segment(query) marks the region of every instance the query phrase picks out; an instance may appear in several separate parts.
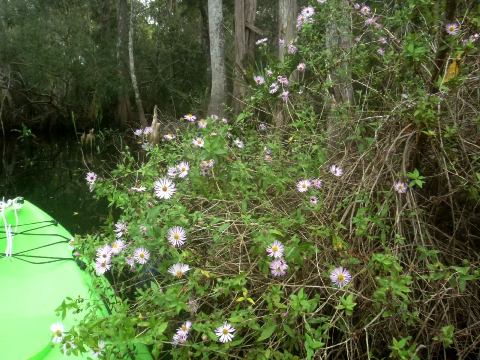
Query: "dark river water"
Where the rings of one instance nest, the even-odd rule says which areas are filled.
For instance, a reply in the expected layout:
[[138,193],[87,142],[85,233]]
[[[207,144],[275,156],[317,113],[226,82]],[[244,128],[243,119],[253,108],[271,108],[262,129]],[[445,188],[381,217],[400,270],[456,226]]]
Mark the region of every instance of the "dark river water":
[[123,144],[114,144],[82,148],[76,138],[58,138],[52,139],[28,138],[29,139],[14,138],[0,139],[0,197],[11,198],[21,196],[43,209],[59,222],[73,234],[83,234],[93,231],[104,222],[109,210],[106,201],[97,201],[89,191],[85,181],[87,167],[96,172],[100,168],[113,166],[116,154]]

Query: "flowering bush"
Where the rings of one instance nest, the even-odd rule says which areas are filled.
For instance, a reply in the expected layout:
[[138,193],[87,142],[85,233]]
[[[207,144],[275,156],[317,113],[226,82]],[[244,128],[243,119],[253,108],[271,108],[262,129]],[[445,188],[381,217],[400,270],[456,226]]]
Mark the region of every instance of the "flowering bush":
[[[460,108],[452,120],[449,108],[457,96],[474,105],[473,96],[465,90],[479,78],[465,78],[457,84],[442,82],[442,92],[426,93],[429,86],[421,70],[432,58],[422,39],[398,26],[399,19],[414,23],[415,11],[431,12],[425,4],[395,10],[388,25],[386,15],[365,5],[351,4],[359,40],[352,48],[352,78],[358,83],[354,103],[336,107],[329,101],[327,75],[336,62],[333,55],[318,50],[324,40],[318,35],[330,8],[329,1],[312,1],[312,7],[304,8],[299,15],[300,38],[282,64],[271,64],[264,74],[255,75],[251,98],[244,112],[232,122],[213,116],[201,120],[189,113],[182,120],[186,126],[175,134],[167,134],[160,146],[143,146],[145,153],[137,161],[130,152],[123,153],[116,170],[87,176],[89,188],[120,212],[98,233],[74,241],[81,258],[95,277],[95,286],[113,311],[106,318],[97,314],[102,304],[67,301],[62,308],[86,311],[85,319],[63,336],[64,327],[54,326],[55,342],[71,342],[70,353],[91,350],[106,358],[124,359],[139,343],[147,346],[155,359],[168,355],[178,358],[312,359],[322,357],[380,358],[390,356],[400,359],[433,358],[453,344],[460,357],[468,355],[478,344],[478,303],[480,272],[477,259],[456,240],[459,232],[472,239],[475,229],[459,208],[455,196],[470,199],[465,206],[469,207],[479,199],[479,165],[468,130],[472,125],[469,111]],[[325,130],[333,117],[342,133],[340,146],[331,146]],[[438,205],[445,202],[454,230],[446,228],[435,212],[446,209]],[[447,29],[449,35],[458,37],[465,27],[451,24]],[[287,122],[275,123],[279,107]],[[461,162],[469,160],[470,170],[460,166]],[[433,162],[429,153],[444,160]],[[453,47],[470,46],[457,41]],[[287,76],[297,70],[302,76]],[[415,65],[407,74],[401,70]],[[266,47],[264,38],[257,43]],[[373,68],[377,75],[366,73]]]

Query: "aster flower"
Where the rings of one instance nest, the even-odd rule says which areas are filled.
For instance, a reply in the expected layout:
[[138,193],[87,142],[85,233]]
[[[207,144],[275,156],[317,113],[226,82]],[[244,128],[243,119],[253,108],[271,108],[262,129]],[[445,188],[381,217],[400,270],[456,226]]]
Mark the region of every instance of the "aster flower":
[[310,200],[310,204],[314,206],[317,205],[318,201],[318,198],[315,196],[311,196],[309,202]]
[[269,93],[271,94],[275,94],[279,89],[279,85],[275,82],[271,84],[269,88]]
[[201,138],[194,138],[192,142],[194,146],[199,147],[204,147],[204,140]]
[[144,264],[149,260],[150,256],[150,254],[148,250],[142,247],[135,249],[133,257],[135,261],[136,262],[140,264]]
[[184,245],[186,238],[186,233],[184,229],[180,226],[176,226],[168,230],[168,240],[172,246],[177,247]]
[[95,348],[91,349],[93,350],[92,356],[93,355],[94,358],[97,358],[102,355],[103,352],[105,348],[105,343],[103,340],[99,340],[98,343],[98,344]]
[[198,128],[203,129],[207,127],[207,121],[204,119],[200,119],[197,123]]
[[360,8],[360,13],[365,16],[369,15],[371,11],[370,7],[365,5]]
[[228,124],[229,121],[227,120],[229,119],[223,118],[221,119],[222,123],[227,124]]
[[50,326],[50,332],[51,330],[53,337],[51,342],[56,344],[62,342],[62,341],[64,337],[64,330],[65,332],[64,325],[60,322],[56,322]]
[[190,122],[195,122],[197,118],[196,117],[195,115],[189,113],[189,114],[184,115],[183,119],[184,119]]
[[254,80],[257,85],[263,85],[265,82],[265,80],[263,76],[254,76]]
[[273,72],[269,69],[268,68],[265,72],[265,73],[267,76],[268,77],[269,77],[273,76]]
[[163,139],[167,141],[171,141],[171,140],[175,139],[176,136],[175,135],[171,133],[168,133],[164,135],[163,138]]
[[185,178],[188,174],[190,169],[189,164],[188,162],[184,161],[181,162],[181,163],[177,165],[178,176],[181,178]]
[[354,5],[353,5],[355,10],[359,10],[361,7],[362,6],[358,3],[354,3]]
[[278,75],[277,80],[280,84],[284,86],[288,86],[289,85],[289,81],[287,77],[285,76],[279,76]]
[[237,138],[238,139],[234,140],[234,144],[240,149],[243,149],[244,148],[244,144],[242,140],[241,142],[241,140]]
[[365,23],[365,26],[368,26],[375,25],[377,22],[378,17],[369,17],[371,18],[367,18],[364,23]]
[[190,321],[186,321],[185,323],[181,325],[182,326],[178,328],[176,333],[179,335],[185,335],[187,336],[189,332],[192,325],[192,322]]
[[98,260],[105,260],[110,261],[111,256],[112,254],[112,250],[111,246],[107,244],[97,249],[96,253],[97,259]]
[[381,37],[378,39],[379,43],[384,44],[384,45],[388,43],[388,42],[387,38],[386,38],[382,36],[383,37]]
[[396,181],[393,186],[395,191],[400,194],[402,194],[406,193],[408,189],[408,185],[404,182],[400,181]]
[[384,56],[385,54],[385,50],[383,48],[379,48],[378,47],[377,52],[380,56]]
[[169,168],[168,166],[167,172],[167,176],[170,178],[175,178],[178,174],[178,170],[176,166],[170,166]]
[[96,173],[92,172],[88,172],[86,175],[86,180],[89,185],[93,185],[96,181],[97,180],[97,176]]
[[329,169],[330,173],[335,176],[338,177],[342,176],[343,174],[343,169],[336,165],[331,165]]
[[450,35],[456,35],[458,34],[460,29],[460,25],[457,23],[449,23],[451,24],[447,24],[445,27],[446,32]]
[[313,187],[315,187],[317,189],[321,189],[323,185],[323,181],[321,179],[315,178],[316,179],[312,179],[312,183]]
[[129,188],[132,190],[130,191],[140,192],[144,192],[146,191],[146,187],[144,186],[136,186]]
[[109,259],[97,259],[96,263],[95,264],[95,271],[97,276],[101,276],[102,275],[109,270],[110,270],[111,266]]
[[169,179],[168,178],[164,178],[156,181],[155,180],[154,187],[155,196],[160,199],[169,199],[172,197],[176,190],[175,184]]
[[297,53],[298,49],[295,45],[291,44],[289,44],[287,48],[287,50],[288,54],[292,54],[292,55]]
[[281,258],[283,256],[284,250],[284,245],[279,241],[275,240],[266,250],[269,257],[277,258]]
[[312,185],[310,180],[302,180],[298,182],[297,182],[296,186],[298,191],[300,192],[304,192],[308,191],[308,190],[311,186]]
[[149,127],[145,127],[143,131],[144,136],[145,135],[148,135],[152,133],[153,132],[153,128],[151,126]]
[[299,63],[297,66],[297,70],[301,72],[304,72],[306,68],[306,64],[304,63]]
[[172,265],[168,270],[169,273],[178,278],[182,278],[190,269],[189,265],[184,264],[180,263],[175,263],[177,264]]
[[277,277],[284,276],[286,273],[287,268],[288,270],[288,266],[287,264],[283,258],[278,258],[274,260],[273,260],[270,265],[271,273],[273,276]]
[[134,135],[139,137],[143,135],[143,129],[140,128],[133,131]]
[[267,125],[264,123],[260,123],[258,127],[258,130],[262,132],[266,131],[267,129]]
[[331,280],[334,285],[340,288],[348,284],[351,280],[351,275],[348,270],[342,267],[337,267],[331,272],[330,277]]
[[236,330],[229,323],[225,322],[223,322],[225,323],[221,326],[215,329],[215,334],[219,337],[219,341],[223,343],[231,342],[234,336],[233,334]]
[[315,11],[313,7],[311,6],[306,6],[308,7],[304,7],[301,11],[301,14],[305,17],[307,18],[312,17],[315,13]]
[[130,266],[131,270],[134,270],[135,268],[135,259],[131,256],[127,256],[125,259],[125,263]]
[[175,346],[182,345],[187,341],[188,335],[189,334],[179,334],[178,332],[174,334],[172,338],[172,344]]
[[122,222],[117,222],[115,225],[115,230],[114,228],[115,235],[117,238],[121,238],[124,235],[128,233],[128,228],[126,223]]
[[286,90],[282,92],[280,96],[281,96],[281,97],[284,102],[288,102],[289,96],[289,91],[286,91]]
[[319,4],[323,4],[327,1],[325,0],[317,0],[317,3]]
[[62,351],[64,355],[67,355],[72,350],[76,348],[76,345],[72,342],[74,341],[67,341],[63,344],[62,349]]
[[118,239],[112,243],[111,248],[111,252],[113,255],[117,255],[126,248],[126,245],[124,241],[120,239]]

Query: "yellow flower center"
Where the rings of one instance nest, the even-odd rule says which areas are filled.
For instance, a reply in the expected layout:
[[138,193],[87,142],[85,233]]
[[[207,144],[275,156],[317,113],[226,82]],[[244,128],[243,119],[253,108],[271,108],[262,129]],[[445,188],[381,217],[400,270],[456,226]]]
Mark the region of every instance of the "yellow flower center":
[[338,282],[344,282],[345,280],[345,276],[343,274],[339,274],[337,278]]
[[174,237],[175,240],[179,240],[180,239],[180,235],[177,233],[175,233],[173,237]]
[[229,333],[228,329],[224,328],[222,331],[222,332],[224,335],[228,335]]
[[278,252],[279,251],[279,247],[277,245],[273,245],[272,248],[272,252]]
[[167,186],[163,186],[162,189],[165,193],[168,189],[168,187]]
[[180,278],[181,277],[183,276],[183,272],[179,270],[176,271],[176,276]]

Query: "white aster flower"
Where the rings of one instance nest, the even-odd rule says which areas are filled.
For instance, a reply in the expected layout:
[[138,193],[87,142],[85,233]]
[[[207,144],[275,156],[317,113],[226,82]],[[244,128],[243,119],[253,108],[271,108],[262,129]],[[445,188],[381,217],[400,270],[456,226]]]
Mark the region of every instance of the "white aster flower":
[[196,120],[196,116],[192,114],[186,114],[184,117],[184,119],[190,122],[194,122]]
[[50,326],[50,329],[53,334],[52,342],[56,344],[62,342],[62,341],[64,337],[64,330],[65,332],[64,325],[60,322],[56,322]]
[[182,278],[190,269],[189,265],[184,264],[180,263],[175,263],[177,264],[172,265],[168,270],[169,273],[178,278]]
[[266,250],[268,254],[269,257],[280,258],[283,256],[284,250],[284,245],[279,241],[275,240]]
[[173,140],[173,138],[174,140],[176,136],[175,135],[171,133],[168,133],[163,136],[164,140],[169,141]]
[[93,185],[96,181],[97,180],[97,176],[96,173],[92,172],[88,172],[86,175],[86,180],[89,185]]
[[201,138],[194,138],[192,142],[194,146],[198,147],[202,147],[203,149],[204,145],[204,140]]
[[177,247],[178,247],[182,246],[185,242],[186,238],[186,234],[185,230],[181,227],[180,226],[176,226],[168,230],[168,240],[172,246]]
[[198,121],[197,124],[198,128],[203,129],[207,127],[207,121],[204,119],[202,119]]
[[172,338],[172,344],[175,346],[182,345],[187,341],[188,335],[189,334],[179,334],[178,332],[174,334]]
[[288,266],[286,262],[283,258],[277,258],[272,261],[270,265],[271,273],[273,276],[277,277],[284,276],[286,273],[287,268],[288,270]]
[[188,334],[192,325],[192,322],[190,321],[186,321],[182,326],[178,328],[176,333],[179,335],[183,335],[188,336]]
[[242,149],[244,148],[244,144],[242,140],[241,142],[241,140],[237,138],[238,139],[234,140],[234,144],[239,148]]
[[120,239],[118,239],[112,243],[111,248],[111,253],[114,255],[118,255],[124,248],[125,250],[126,245],[124,241]]
[[330,277],[331,280],[333,284],[340,288],[344,286],[350,282],[351,280],[351,275],[348,270],[342,267],[337,267],[331,272]]
[[76,346],[72,341],[68,341],[63,344],[62,349],[63,354],[66,355],[70,353],[70,351],[76,348]]
[[178,175],[180,178],[184,178],[188,175],[190,167],[189,168],[189,163],[185,161],[182,161],[181,163],[177,165],[176,170],[177,168]]
[[116,237],[119,238],[124,237],[122,236],[128,233],[128,228],[126,223],[122,222],[117,222],[115,225],[115,227],[114,232],[116,233]]
[[329,169],[330,173],[335,176],[338,177],[342,176],[343,174],[343,169],[340,167],[336,165],[331,165]]
[[109,261],[111,257],[112,253],[112,249],[110,245],[107,244],[97,249],[96,254],[98,260],[105,260]]
[[164,178],[156,181],[155,180],[154,187],[155,196],[160,199],[169,199],[172,197],[176,190],[175,184],[169,179],[168,178]]
[[393,186],[395,191],[400,194],[402,194],[406,193],[408,189],[408,185],[404,182],[400,181],[396,182],[395,182]]
[[144,264],[149,260],[150,256],[150,254],[148,250],[142,247],[135,249],[133,257],[135,261],[136,262],[140,264]]
[[296,186],[298,191],[300,192],[304,192],[308,191],[308,190],[311,186],[312,185],[310,180],[302,180],[298,182]]
[[111,266],[110,261],[106,259],[97,259],[95,266],[96,275],[99,276],[103,275],[104,274],[109,270],[110,270]]
[[215,334],[219,337],[219,341],[223,343],[229,342],[233,340],[234,335],[233,334],[236,330],[229,323],[225,322],[224,323],[224,324],[216,329],[215,330]]
[[270,94],[274,94],[279,90],[279,86],[278,83],[275,82],[271,84],[269,88],[269,92]]
[[172,167],[168,167],[167,172],[167,176],[170,178],[174,178],[178,175],[178,171],[176,166],[170,166]]

